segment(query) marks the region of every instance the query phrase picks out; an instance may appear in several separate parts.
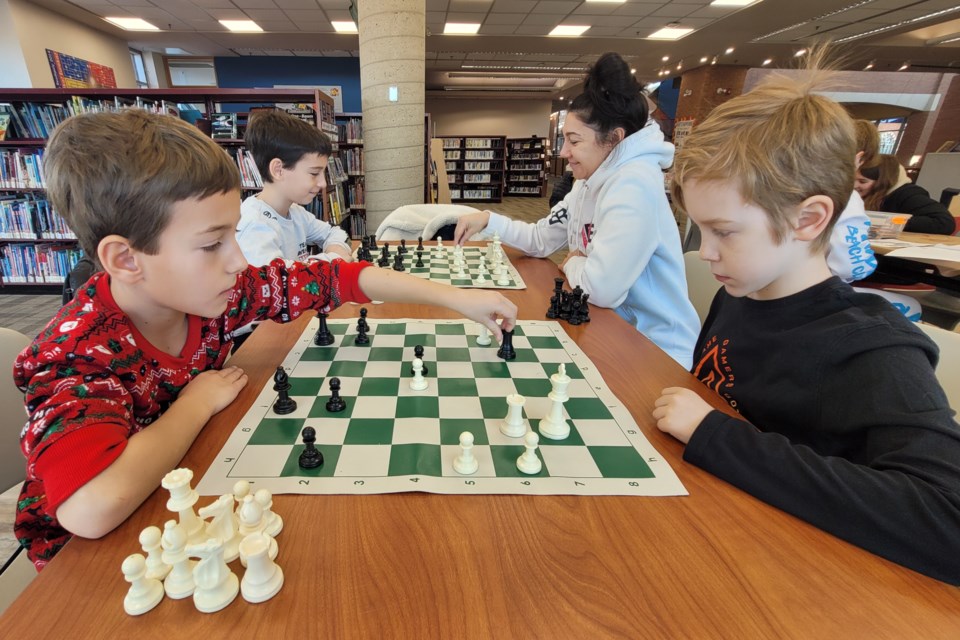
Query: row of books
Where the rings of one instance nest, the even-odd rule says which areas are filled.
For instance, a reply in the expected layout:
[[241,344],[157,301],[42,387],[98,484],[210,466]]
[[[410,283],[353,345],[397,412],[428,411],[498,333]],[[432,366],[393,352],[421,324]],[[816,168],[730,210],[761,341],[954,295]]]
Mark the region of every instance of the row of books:
[[38,189],[46,187],[43,169],[43,159],[44,151],[41,147],[36,149],[10,149],[0,151],[0,188]]
[[75,234],[70,230],[62,217],[56,213],[46,198],[26,196],[17,198],[13,197],[0,198],[0,240],[61,240],[76,239]]
[[346,123],[337,125],[338,135],[338,142],[346,144],[363,144],[363,126],[362,119],[358,118],[350,118]]
[[327,167],[328,177],[327,184],[336,184],[341,183],[347,180],[349,176],[347,174],[339,157],[335,156],[330,156]]
[[496,156],[496,152],[493,150],[469,150],[465,152],[465,159],[472,160],[494,159]]
[[47,139],[57,125],[72,115],[91,112],[117,111],[127,108],[142,108],[157,113],[165,113],[179,116],[179,109],[175,103],[164,100],[145,100],[141,98],[125,99],[119,96],[101,99],[94,99],[77,96],[73,96],[61,103],[42,103],[34,102],[0,103],[0,114],[8,114],[11,122],[8,124],[7,139]]
[[522,142],[512,141],[507,144],[511,150],[519,150],[542,149],[543,145],[542,141],[538,140],[533,141]]
[[514,163],[510,163],[509,169],[515,171],[534,171],[541,170],[543,167],[541,163],[524,163],[518,164]]
[[460,189],[451,189],[450,191],[451,199],[491,199],[498,196],[498,190],[488,189],[465,189],[461,191]]
[[346,190],[346,201],[349,209],[365,208],[365,177],[357,177],[354,181],[348,184]]
[[362,175],[364,172],[364,158],[363,149],[357,148],[352,149],[342,149],[339,154],[341,160],[349,175]]
[[262,179],[251,152],[242,147],[231,153],[238,166],[241,176],[241,187],[244,189],[260,189],[264,186]]
[[0,268],[4,282],[30,284],[51,284],[62,283],[82,257],[82,252],[77,245],[47,244],[30,244],[12,243],[0,246]]
[[540,195],[541,187],[517,186],[512,185],[508,187],[508,194]]
[[542,155],[538,154],[511,154],[510,157],[511,160],[540,160]]

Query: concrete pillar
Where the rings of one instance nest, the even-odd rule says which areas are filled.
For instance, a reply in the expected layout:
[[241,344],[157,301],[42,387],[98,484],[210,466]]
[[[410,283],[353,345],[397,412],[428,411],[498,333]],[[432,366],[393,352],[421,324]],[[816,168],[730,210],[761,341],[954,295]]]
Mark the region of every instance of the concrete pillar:
[[[386,215],[401,205],[422,203],[424,188],[425,103],[424,90],[425,64],[425,0],[364,0],[358,3],[360,67],[364,136],[365,191],[368,234],[374,233]],[[390,87],[397,87],[397,102],[389,101]]]

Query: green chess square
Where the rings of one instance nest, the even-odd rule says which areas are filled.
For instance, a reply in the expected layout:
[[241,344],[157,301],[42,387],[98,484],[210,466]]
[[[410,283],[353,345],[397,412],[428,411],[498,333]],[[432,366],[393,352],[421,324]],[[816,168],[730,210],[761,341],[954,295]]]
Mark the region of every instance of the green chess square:
[[504,397],[479,397],[483,419],[503,419],[507,414],[508,410],[508,406]]
[[473,284],[472,280],[468,279],[454,278],[451,281],[451,285],[459,287],[468,287]]
[[441,444],[448,445],[459,445],[459,440],[461,433],[468,431],[474,436],[474,445],[485,445],[489,443],[484,420],[478,419],[462,419],[440,418],[440,430]]
[[476,362],[472,363],[474,374],[476,378],[510,378],[511,376],[508,365],[504,360],[500,362]]
[[438,347],[436,350],[438,361],[451,362],[467,362],[471,361],[470,353],[468,348],[450,347]]
[[571,420],[565,420],[570,428],[570,432],[568,436],[561,440],[555,440],[548,438],[540,434],[539,425],[542,419],[533,418],[529,420],[532,430],[537,432],[540,437],[540,445],[547,444],[558,446],[583,446],[585,444],[576,427]]
[[604,477],[609,478],[653,478],[654,474],[638,451],[632,447],[624,446],[592,446],[588,448],[593,458]]
[[411,334],[404,337],[404,347],[413,347],[418,345],[426,347],[434,347],[436,343],[434,334]]
[[525,451],[524,445],[491,445],[490,448],[497,477],[529,478],[534,477],[549,477],[550,473],[539,449],[536,451],[537,457],[541,459],[542,467],[539,473],[531,475],[520,472],[517,466],[517,460]]
[[392,477],[411,475],[425,475],[438,477],[442,476],[442,464],[441,449],[439,445],[434,445],[417,443],[393,445],[391,449],[388,474]]
[[331,333],[335,335],[345,335],[348,327],[348,323],[330,323],[328,320],[328,328]]
[[552,385],[549,379],[543,378],[533,379],[517,378],[513,382],[518,394],[528,397],[546,397],[552,390]]
[[478,392],[475,380],[471,378],[447,378],[438,380],[438,392],[441,397],[462,396],[476,397]]
[[347,405],[343,412],[328,412],[325,405],[330,396],[329,391],[324,394],[317,397],[308,415],[311,418],[349,418],[352,414],[353,409],[357,399],[353,397],[341,396]]
[[401,335],[405,334],[406,328],[406,323],[391,323],[387,324],[378,324],[374,330],[377,335]]
[[510,361],[513,362],[519,362],[534,363],[539,362],[536,352],[532,349],[522,348],[515,348],[516,358]]
[[395,418],[439,418],[439,398],[432,396],[406,396],[397,398],[396,414]]
[[580,419],[589,419],[593,420],[606,419],[612,419],[612,415],[607,408],[604,402],[598,398],[571,398],[565,403],[564,407],[571,419],[575,420]]
[[289,391],[289,396],[315,396],[319,394],[325,378],[315,378],[291,377],[290,380],[291,387]]
[[358,395],[361,397],[374,396],[385,396],[394,397],[398,395],[399,387],[399,379],[395,378],[364,378],[361,382]]
[[334,346],[316,346],[312,345],[304,351],[301,357],[301,361],[334,361],[338,348]]
[[358,419],[350,420],[344,439],[344,445],[389,445],[392,441],[394,424],[392,420],[384,419]]
[[372,362],[377,361],[386,361],[388,362],[403,361],[403,348],[399,347],[371,347],[367,360]]
[[552,336],[529,336],[528,341],[531,347],[535,349],[563,349],[563,346],[557,338]]
[[289,456],[281,472],[279,477],[299,477],[310,478],[333,477],[335,472],[341,451],[341,445],[323,445],[316,447],[323,455],[324,461],[322,465],[314,469],[304,469],[299,467],[299,457],[305,448],[302,443],[293,447]]
[[465,325],[461,323],[462,324],[440,324],[436,325],[435,330],[437,335],[466,335],[466,329]]
[[264,418],[255,429],[248,442],[251,445],[288,445],[298,442],[301,430],[304,424],[304,420],[299,418]]
[[362,361],[336,361],[331,363],[328,373],[328,377],[349,377],[358,378],[363,377],[366,362]]
[[514,329],[514,336],[524,336],[525,334],[523,328],[524,327],[517,325]]
[[[565,374],[572,379],[583,379],[584,375],[577,366],[577,365],[571,362],[564,363],[565,369]],[[559,363],[555,362],[551,363],[541,363],[548,378],[553,375],[558,373]]]

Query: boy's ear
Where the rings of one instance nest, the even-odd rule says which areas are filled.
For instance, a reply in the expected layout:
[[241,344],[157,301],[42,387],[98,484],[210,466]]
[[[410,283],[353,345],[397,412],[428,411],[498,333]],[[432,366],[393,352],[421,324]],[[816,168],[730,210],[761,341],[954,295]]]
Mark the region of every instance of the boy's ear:
[[794,229],[794,236],[801,241],[813,241],[822,234],[833,218],[834,208],[833,200],[829,197],[824,195],[814,195],[801,202],[799,206],[799,214]]
[[273,158],[270,162],[268,166],[272,179],[277,181],[280,177],[284,168],[282,160],[278,158]]
[[97,249],[97,256],[103,268],[112,278],[130,284],[142,278],[142,271],[137,259],[137,255],[126,238],[114,234],[103,238],[99,243]]

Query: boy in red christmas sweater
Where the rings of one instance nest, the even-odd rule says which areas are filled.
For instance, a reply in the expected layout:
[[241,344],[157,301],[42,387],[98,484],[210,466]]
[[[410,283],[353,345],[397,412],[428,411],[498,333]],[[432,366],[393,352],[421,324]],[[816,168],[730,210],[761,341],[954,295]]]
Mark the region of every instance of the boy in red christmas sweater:
[[97,258],[102,268],[14,362],[15,383],[25,392],[29,419],[22,435],[22,449],[27,458],[27,476],[18,505],[15,533],[40,570],[73,534],[90,538],[102,537],[125,520],[158,486],[163,476],[179,462],[207,420],[232,402],[248,380],[238,367],[221,368],[231,348],[233,331],[255,320],[291,321],[307,310],[330,310],[345,301],[366,302],[372,299],[443,305],[484,324],[499,337],[498,315],[507,329],[515,324],[516,306],[496,292],[469,292],[387,270],[367,269],[368,264],[341,261],[286,265],[279,259],[264,267],[248,266],[234,236],[241,206],[238,169],[219,146],[196,129],[174,118],[132,110],[76,116],[59,127],[48,143],[45,164],[50,200],[76,233],[86,254]]

